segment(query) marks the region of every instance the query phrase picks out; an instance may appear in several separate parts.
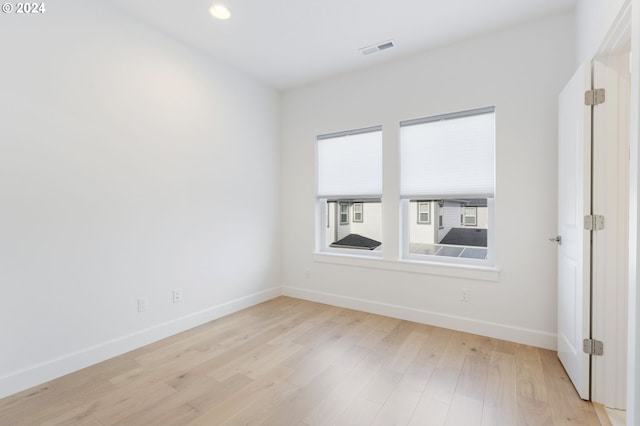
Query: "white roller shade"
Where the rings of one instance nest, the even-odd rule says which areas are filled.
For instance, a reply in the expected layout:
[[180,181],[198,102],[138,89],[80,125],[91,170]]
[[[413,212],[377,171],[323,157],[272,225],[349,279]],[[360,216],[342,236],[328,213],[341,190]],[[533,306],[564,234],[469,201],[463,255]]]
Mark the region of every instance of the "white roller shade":
[[490,198],[494,197],[494,145],[495,136],[494,108],[485,109],[434,117],[422,120],[414,120],[401,123],[400,134],[401,156],[401,194],[403,198],[424,197],[438,198],[459,197]]
[[317,137],[317,195],[321,198],[360,198],[365,197],[380,198],[382,193],[382,134],[380,126],[350,133],[344,133]]

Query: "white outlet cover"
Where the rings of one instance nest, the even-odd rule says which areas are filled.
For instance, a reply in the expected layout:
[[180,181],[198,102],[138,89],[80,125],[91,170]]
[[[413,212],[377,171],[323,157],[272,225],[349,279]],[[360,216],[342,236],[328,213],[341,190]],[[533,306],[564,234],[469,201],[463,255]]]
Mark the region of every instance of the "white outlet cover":
[[469,289],[465,288],[462,288],[460,292],[460,300],[463,302],[468,302],[470,298],[470,294]]

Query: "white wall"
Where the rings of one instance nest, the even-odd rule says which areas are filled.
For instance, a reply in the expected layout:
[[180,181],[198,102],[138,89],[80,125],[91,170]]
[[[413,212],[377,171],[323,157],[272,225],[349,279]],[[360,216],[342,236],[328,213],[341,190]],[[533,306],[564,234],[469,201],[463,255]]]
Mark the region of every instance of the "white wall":
[[592,59],[599,49],[602,42],[618,15],[622,6],[629,0],[580,0],[576,2],[575,16],[576,14],[576,29],[577,33],[576,44],[576,53],[577,63],[581,63]]
[[[556,347],[556,249],[547,239],[556,234],[557,95],[574,70],[574,16],[569,14],[549,18],[505,31],[334,78],[287,92],[283,95],[282,191],[284,204],[293,207],[284,211],[284,293],[394,315],[546,347]],[[496,106],[497,197],[495,222],[498,272],[440,267],[418,267],[399,263],[398,123],[403,120],[487,106]],[[383,125],[384,180],[383,221],[384,260],[355,260],[314,253],[314,142],[317,135],[365,127]],[[467,304],[458,301],[461,287],[470,289],[471,300]],[[547,215],[541,217],[539,209],[522,209],[523,205],[548,206]]]
[[[40,16],[4,15],[0,27],[0,57],[0,255],[0,397],[101,360],[278,294],[280,272],[279,209],[279,93],[214,61],[96,1],[47,3],[47,12]],[[141,315],[136,311],[138,297],[148,297],[149,310]],[[181,286],[185,300],[172,305],[171,289]]]

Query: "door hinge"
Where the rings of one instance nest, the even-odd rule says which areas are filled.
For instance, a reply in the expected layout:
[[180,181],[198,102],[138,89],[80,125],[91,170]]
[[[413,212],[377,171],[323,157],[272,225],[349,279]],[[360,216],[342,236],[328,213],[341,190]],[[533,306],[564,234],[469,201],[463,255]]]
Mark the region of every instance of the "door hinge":
[[601,356],[604,354],[603,346],[603,342],[598,340],[592,339],[583,339],[583,352],[590,355]]
[[586,230],[597,231],[605,229],[605,217],[602,215],[585,215],[584,218],[584,229]]
[[600,104],[605,102],[605,89],[593,89],[585,92],[585,106],[592,106]]

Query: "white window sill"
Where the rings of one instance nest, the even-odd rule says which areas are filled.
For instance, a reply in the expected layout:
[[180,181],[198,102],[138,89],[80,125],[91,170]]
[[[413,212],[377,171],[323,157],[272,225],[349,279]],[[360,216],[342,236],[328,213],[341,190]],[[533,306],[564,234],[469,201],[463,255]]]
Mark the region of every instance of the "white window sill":
[[314,254],[314,262],[336,264],[364,268],[368,268],[402,272],[470,279],[495,282],[499,280],[500,271],[497,267],[481,266],[461,264],[442,263],[407,260],[388,260],[376,257],[352,254],[341,254],[324,252],[320,253],[318,252]]

